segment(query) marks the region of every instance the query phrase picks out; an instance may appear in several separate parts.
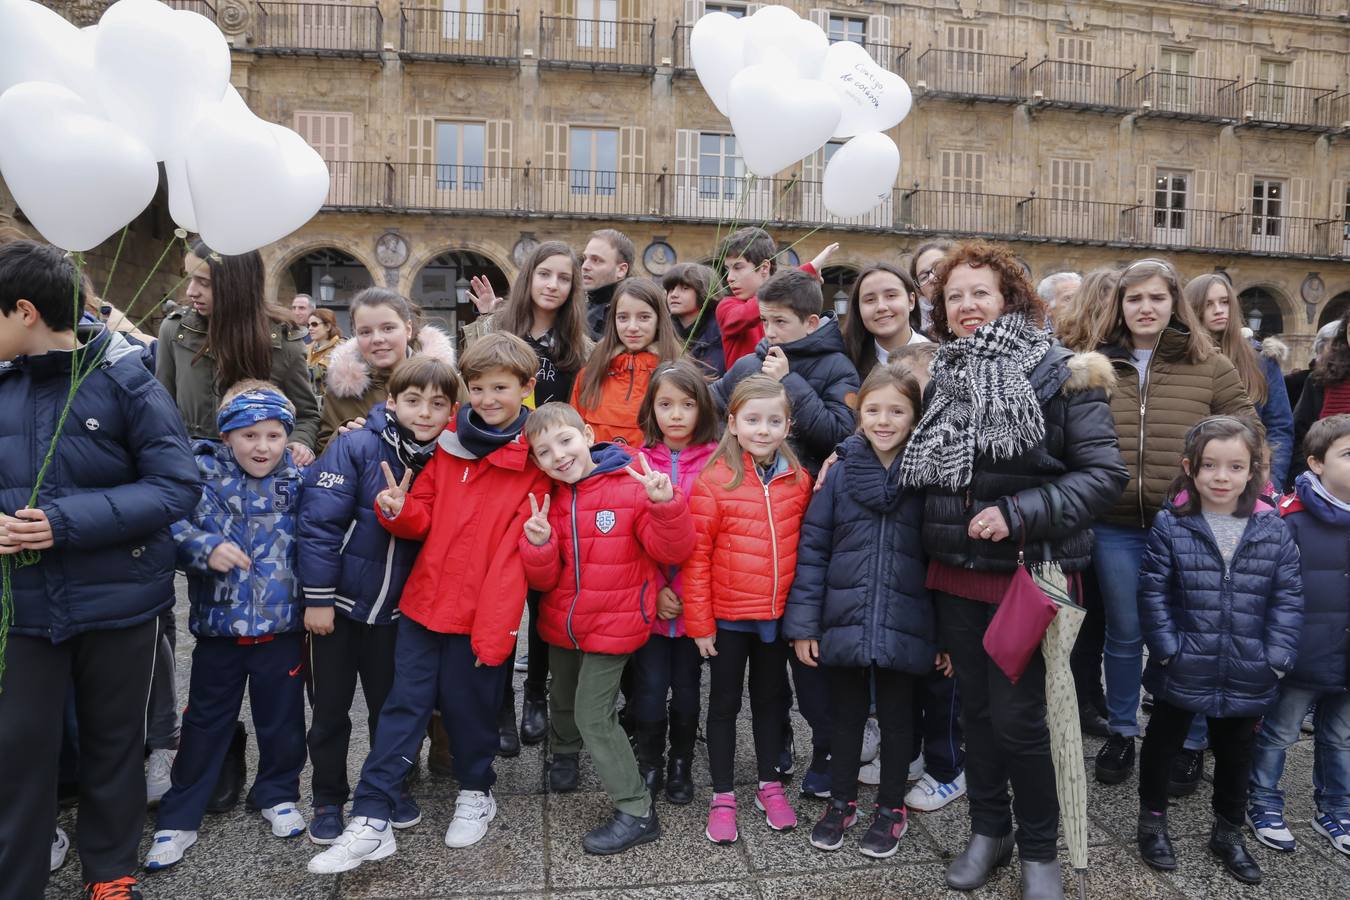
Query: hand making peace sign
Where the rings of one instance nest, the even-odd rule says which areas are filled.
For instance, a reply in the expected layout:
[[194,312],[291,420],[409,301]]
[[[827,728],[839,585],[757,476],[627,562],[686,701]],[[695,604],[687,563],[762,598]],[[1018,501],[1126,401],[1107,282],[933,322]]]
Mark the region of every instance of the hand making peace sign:
[[640,474],[630,466],[626,467],[626,471],[637,480],[643,484],[649,498],[655,503],[664,503],[673,499],[674,491],[669,475],[662,472],[653,471],[645,454],[638,454],[644,472]]
[[550,505],[550,495],[545,494],[542,506],[536,501],[534,493],[530,493],[529,498],[532,514],[526,521],[524,525],[524,534],[533,546],[543,546],[548,543],[551,533],[551,526],[548,520],[548,513]]
[[376,496],[376,502],[384,516],[389,519],[395,519],[401,513],[412,477],[412,468],[406,469],[401,480],[396,480],[388,463],[381,461],[381,467],[388,487]]

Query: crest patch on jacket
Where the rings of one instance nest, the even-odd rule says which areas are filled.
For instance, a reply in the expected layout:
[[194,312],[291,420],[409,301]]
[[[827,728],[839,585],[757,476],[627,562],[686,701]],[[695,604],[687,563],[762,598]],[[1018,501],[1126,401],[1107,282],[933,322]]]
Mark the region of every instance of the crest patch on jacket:
[[614,527],[616,523],[616,513],[612,510],[601,510],[596,513],[595,521],[597,529],[603,534],[608,534]]

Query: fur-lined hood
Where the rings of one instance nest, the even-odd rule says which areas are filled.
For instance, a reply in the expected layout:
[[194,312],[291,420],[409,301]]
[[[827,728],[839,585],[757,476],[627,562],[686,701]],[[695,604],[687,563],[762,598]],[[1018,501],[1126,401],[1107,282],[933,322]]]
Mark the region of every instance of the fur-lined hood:
[[1268,337],[1256,342],[1260,355],[1273,361],[1282,366],[1288,359],[1290,352],[1289,347],[1281,341],[1272,337]]
[[[364,395],[372,383],[370,368],[361,356],[355,337],[343,341],[331,354],[325,379],[327,392],[338,397],[358,398]],[[414,353],[422,353],[455,365],[455,352],[453,342],[445,332],[432,325],[423,325],[410,347]]]
[[1067,362],[1069,376],[1062,388],[1067,392],[1076,393],[1094,389],[1102,389],[1110,396],[1116,384],[1116,377],[1113,366],[1103,354],[1094,351],[1073,355]]

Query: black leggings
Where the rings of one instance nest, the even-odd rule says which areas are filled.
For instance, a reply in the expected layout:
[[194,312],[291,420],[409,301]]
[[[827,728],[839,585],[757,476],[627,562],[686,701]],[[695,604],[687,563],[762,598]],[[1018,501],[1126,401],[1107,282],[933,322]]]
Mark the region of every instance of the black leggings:
[[667,697],[671,714],[695,721],[699,715],[702,660],[694,640],[687,637],[669,637],[654,635],[634,654],[631,665],[635,673],[636,688],[634,697],[630,701],[639,721],[649,723],[665,721],[667,717]]
[[[528,666],[523,685],[529,693],[542,697],[546,692],[549,673],[549,647],[539,635],[537,623],[541,593],[532,590],[527,593],[528,625],[527,646]],[[505,689],[503,695],[502,709],[514,712],[515,696],[513,669],[517,654],[514,648],[506,666]]]
[[734,786],[734,763],[736,744],[736,720],[741,708],[748,664],[752,726],[759,782],[779,781],[776,766],[782,746],[782,694],[788,649],[784,641],[763,642],[756,633],[718,629],[716,637],[716,656],[710,657],[710,690],[706,732],[710,767],[714,791],[720,793],[731,792]]
[[875,675],[876,710],[881,732],[881,783],[877,796],[878,805],[891,809],[903,807],[912,741],[914,688],[915,676],[889,669],[873,667],[821,667],[828,684],[833,716],[833,732],[831,738],[832,798],[855,801],[858,794],[858,777],[864,729],[871,697],[870,687],[871,679]]
[[[1255,740],[1256,717],[1228,718],[1211,718],[1207,719],[1211,747],[1215,760],[1212,806],[1215,813],[1235,826],[1244,820],[1248,795],[1252,751]],[[1180,750],[1196,713],[1181,709],[1156,697],[1141,749],[1139,779],[1140,806],[1152,812],[1165,812],[1167,808],[1167,787],[1172,761]]]

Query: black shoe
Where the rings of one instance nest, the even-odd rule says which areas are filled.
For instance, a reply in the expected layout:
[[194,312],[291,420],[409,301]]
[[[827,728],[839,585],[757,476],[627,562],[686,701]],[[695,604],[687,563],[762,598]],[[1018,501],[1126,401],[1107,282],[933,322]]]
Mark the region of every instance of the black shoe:
[[521,747],[520,737],[517,729],[513,706],[504,705],[499,712],[499,745],[498,756],[505,758],[517,757],[520,753]]
[[1134,768],[1135,754],[1135,741],[1133,737],[1114,734],[1110,734],[1096,756],[1095,773],[1096,780],[1102,784],[1113,785],[1126,781]]
[[674,804],[685,805],[693,801],[694,795],[694,788],[691,775],[695,741],[697,736],[698,722],[696,717],[684,717],[672,711],[669,720],[669,758],[666,776],[665,792],[667,800]]
[[1108,737],[1110,733],[1108,723],[1097,711],[1091,703],[1085,703],[1080,706],[1079,711],[1081,732],[1085,735],[1100,737]]
[[1222,863],[1227,871],[1235,878],[1244,883],[1253,885],[1261,883],[1263,876],[1262,870],[1245,846],[1240,826],[1225,821],[1221,818],[1216,818],[1208,844],[1209,849]]
[[945,876],[947,885],[955,890],[968,891],[975,890],[987,883],[995,870],[1010,863],[1014,845],[1012,833],[999,837],[991,837],[973,833],[967,847],[947,868]]
[[859,842],[859,852],[872,858],[884,859],[894,855],[898,851],[900,839],[906,834],[908,826],[907,811],[904,807],[888,808],[878,805],[871,825]]
[[790,781],[795,767],[795,748],[794,737],[790,722],[786,722],[783,731],[783,743],[777,767],[780,780],[784,782]]
[[206,808],[207,812],[216,814],[229,811],[238,805],[246,778],[246,763],[245,754],[247,739],[247,733],[242,722],[236,722],[236,727],[215,785]]
[[555,754],[550,762],[548,770],[549,788],[551,792],[558,793],[577,791],[579,775],[579,760],[577,754]]
[[1177,865],[1174,849],[1167,830],[1167,819],[1165,815],[1156,816],[1146,812],[1141,814],[1137,828],[1136,838],[1141,857],[1146,864],[1155,869],[1162,871],[1174,871]]
[[526,684],[523,698],[519,737],[522,744],[533,745],[541,743],[548,734],[548,703],[546,691],[534,691]]
[[666,719],[655,722],[635,722],[635,731],[636,753],[639,771],[653,801],[664,786],[665,749],[667,725]]
[[1204,751],[1184,749],[1173,760],[1169,773],[1168,792],[1171,797],[1183,797],[1194,793],[1202,779],[1204,764]]
[[843,845],[846,830],[857,822],[857,802],[834,798],[828,803],[822,816],[812,829],[809,840],[812,846],[825,851],[839,850]]
[[645,817],[636,817],[615,809],[610,820],[589,831],[583,838],[583,849],[588,853],[598,855],[610,855],[620,853],[636,846],[656,840],[660,835],[660,826],[654,806]]
[[1147,712],[1151,712],[1154,707],[1154,700],[1153,695],[1149,692],[1146,691],[1141,694],[1141,708]]

